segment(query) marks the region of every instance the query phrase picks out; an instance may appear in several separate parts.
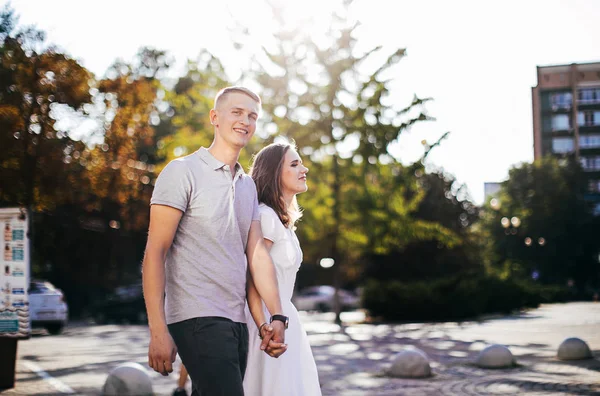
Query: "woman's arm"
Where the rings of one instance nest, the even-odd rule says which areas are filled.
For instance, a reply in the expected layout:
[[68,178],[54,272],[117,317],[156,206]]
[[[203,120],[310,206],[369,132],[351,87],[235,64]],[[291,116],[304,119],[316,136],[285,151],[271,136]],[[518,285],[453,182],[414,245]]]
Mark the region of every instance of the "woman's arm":
[[[262,300],[256,288],[249,270],[248,269],[247,284],[247,297],[249,309],[258,329],[262,324],[267,322],[267,318],[265,318],[263,307]],[[267,239],[264,239],[266,249],[270,252],[273,242]]]

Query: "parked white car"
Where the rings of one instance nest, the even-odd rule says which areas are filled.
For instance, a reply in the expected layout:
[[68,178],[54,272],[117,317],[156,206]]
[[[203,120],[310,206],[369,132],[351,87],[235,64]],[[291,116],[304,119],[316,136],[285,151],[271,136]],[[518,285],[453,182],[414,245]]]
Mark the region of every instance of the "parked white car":
[[[334,295],[335,291],[334,287],[327,285],[323,285],[319,286],[314,286],[303,289],[298,292],[293,296],[292,301],[298,310],[313,311],[315,310],[323,312],[332,311],[334,306]],[[341,289],[339,291],[342,311],[358,309],[360,306],[360,298],[352,292]]]
[[59,334],[67,323],[68,319],[68,307],[65,301],[63,292],[53,286],[50,282],[38,280],[31,280],[29,290],[29,309],[32,327],[40,327],[44,328],[51,334]]

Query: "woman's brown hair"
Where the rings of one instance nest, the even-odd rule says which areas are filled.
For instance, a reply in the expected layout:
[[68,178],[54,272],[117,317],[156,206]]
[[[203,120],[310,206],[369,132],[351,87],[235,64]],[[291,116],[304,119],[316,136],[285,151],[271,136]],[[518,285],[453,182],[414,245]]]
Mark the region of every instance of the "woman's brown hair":
[[255,182],[258,194],[258,201],[265,204],[274,210],[283,224],[287,227],[294,224],[297,219],[301,216],[296,199],[294,196],[290,209],[286,208],[286,204],[283,198],[281,176],[284,159],[287,152],[291,149],[295,149],[291,144],[283,143],[272,143],[259,151],[255,156],[249,173]]

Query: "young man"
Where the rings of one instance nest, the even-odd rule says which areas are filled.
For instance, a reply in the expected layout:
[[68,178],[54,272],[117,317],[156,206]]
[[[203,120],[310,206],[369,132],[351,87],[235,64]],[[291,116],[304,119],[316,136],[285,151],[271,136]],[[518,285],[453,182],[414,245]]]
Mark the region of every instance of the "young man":
[[158,177],[151,201],[149,234],[143,265],[143,285],[150,330],[149,365],[156,371],[167,376],[178,352],[192,380],[193,395],[243,395],[242,381],[245,370],[248,345],[248,331],[245,323],[246,281],[250,276],[272,316],[271,322],[263,333],[262,349],[274,358],[285,352],[284,335],[287,318],[283,316],[274,267],[263,240],[255,184],[237,161],[241,150],[253,136],[261,107],[260,97],[244,87],[228,87],[218,93],[209,117],[214,129],[214,140],[208,149],[202,148],[190,155],[171,161]]

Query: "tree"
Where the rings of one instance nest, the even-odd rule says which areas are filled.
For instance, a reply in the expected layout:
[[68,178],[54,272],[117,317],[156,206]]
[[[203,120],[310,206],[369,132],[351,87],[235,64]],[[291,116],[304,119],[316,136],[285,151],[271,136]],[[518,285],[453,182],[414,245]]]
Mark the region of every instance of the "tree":
[[[267,129],[294,140],[307,158],[311,193],[301,198],[306,214],[306,225],[302,227],[301,237],[307,253],[335,259],[335,289],[340,287],[342,271],[358,257],[368,251],[382,248],[382,244],[396,244],[400,237],[429,239],[449,233],[441,227],[421,221],[414,221],[410,214],[416,207],[419,196],[406,197],[403,190],[413,181],[405,179],[401,181],[392,174],[400,165],[388,152],[389,145],[414,124],[432,119],[425,112],[424,105],[429,100],[415,97],[407,107],[399,109],[388,100],[390,75],[396,65],[405,55],[405,49],[394,50],[367,73],[365,64],[380,56],[381,48],[377,47],[357,55],[355,31],[357,25],[346,16],[349,2],[344,2],[344,7],[332,17],[330,28],[324,35],[329,41],[319,45],[298,27],[286,21],[282,9],[273,7],[277,27],[274,46],[264,49],[264,59],[257,58],[253,77],[260,85],[265,108]],[[312,250],[316,241],[320,242],[318,252]],[[339,303],[336,318],[339,323]]]
[[83,114],[83,108],[91,99],[89,82],[91,74],[74,60],[45,44],[45,34],[31,27],[17,30],[17,19],[12,9],[6,7],[0,15],[0,126],[3,132],[0,136],[0,180],[0,202],[13,205],[22,205],[39,209],[52,207],[62,202],[68,202],[74,199],[72,185],[81,171],[66,159],[65,151],[72,147],[82,148],[82,144],[73,140],[66,131],[57,128],[56,121],[59,116],[66,114]]
[[483,222],[483,230],[489,237],[490,266],[508,276],[538,279],[541,283],[554,284],[565,284],[570,280],[574,281],[574,285],[581,291],[587,287],[597,287],[599,278],[598,257],[600,250],[600,243],[597,238],[600,233],[600,223],[597,217],[593,217],[584,196],[587,186],[586,177],[580,166],[574,158],[558,159],[551,157],[546,157],[531,164],[524,164],[510,170],[508,180],[503,184],[501,194],[497,200],[487,205]]
[[89,200],[89,209],[98,209],[110,213],[113,219],[121,220],[124,228],[137,231],[146,230],[148,225],[148,207],[155,175],[156,148],[155,127],[160,121],[160,92],[165,92],[158,77],[170,66],[165,52],[142,47],[133,63],[129,64],[117,60],[107,71],[107,77],[99,81],[95,90],[95,103],[100,108],[101,142],[92,149],[76,154],[82,165],[88,169],[91,186]]
[[170,107],[161,123],[161,137],[159,141],[159,153],[161,160],[159,171],[170,161],[180,156],[189,154],[201,147],[209,147],[213,139],[213,127],[210,123],[210,113],[216,93],[230,84],[220,60],[204,49],[195,60],[188,60],[186,74],[178,79],[173,88],[166,93],[165,100]]
[[[0,124],[3,132],[0,136],[0,204],[29,206],[34,209],[32,272],[33,276],[44,276],[65,290],[66,294],[80,297],[70,301],[74,313],[80,310],[91,290],[98,286],[121,282],[139,269],[135,257],[141,257],[144,236],[147,229],[148,208],[154,172],[152,161],[155,153],[154,126],[159,122],[160,84],[158,77],[168,65],[164,52],[147,49],[141,50],[133,64],[117,61],[108,73],[108,77],[100,81],[79,64],[53,47],[45,44],[44,33],[32,28],[17,28],[17,19],[11,9],[5,8],[0,17]],[[88,131],[77,136],[74,129],[85,126]]]
[[[476,236],[472,231],[472,225],[478,221],[479,210],[467,199],[467,195],[463,192],[464,186],[457,183],[453,176],[446,174],[440,170],[430,173],[425,173],[422,163],[418,162],[409,167],[402,169],[402,172],[416,175],[416,182],[407,196],[419,196],[419,199],[413,199],[415,208],[411,211],[412,223],[421,226],[421,234],[418,238],[402,235],[398,236],[388,249],[370,250],[368,264],[362,273],[364,278],[373,278],[381,281],[398,280],[403,282],[441,279],[467,273],[483,273],[484,269],[480,262],[479,250]],[[419,232],[417,227],[413,227],[413,232]],[[404,178],[411,178],[403,174]]]

